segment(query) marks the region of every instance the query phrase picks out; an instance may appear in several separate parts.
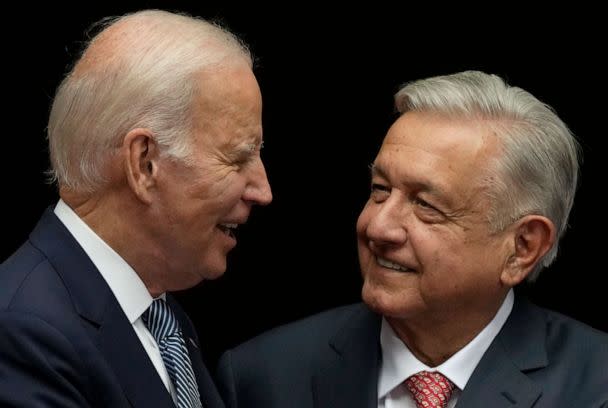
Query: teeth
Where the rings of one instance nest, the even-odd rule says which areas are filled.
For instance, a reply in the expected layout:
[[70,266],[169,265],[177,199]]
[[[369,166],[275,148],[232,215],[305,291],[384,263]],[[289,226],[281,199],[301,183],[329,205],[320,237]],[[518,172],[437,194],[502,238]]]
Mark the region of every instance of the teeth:
[[400,265],[387,260],[379,257],[375,258],[377,259],[378,264],[384,267],[395,270],[403,272],[408,272],[413,271],[413,270]]
[[223,224],[219,224],[219,228],[226,234],[229,236],[234,237],[234,232],[238,226],[238,224],[234,223],[221,223]]

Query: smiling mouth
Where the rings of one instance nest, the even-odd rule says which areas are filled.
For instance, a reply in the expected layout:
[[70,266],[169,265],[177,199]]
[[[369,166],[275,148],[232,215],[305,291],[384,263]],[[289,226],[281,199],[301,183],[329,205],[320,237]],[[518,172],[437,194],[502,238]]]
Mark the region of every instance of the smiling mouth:
[[232,238],[235,238],[235,232],[238,226],[238,224],[234,223],[226,223],[222,224],[219,224],[218,227],[223,233]]
[[385,268],[393,270],[400,272],[404,272],[408,273],[415,272],[415,270],[404,266],[376,256],[376,260],[379,265]]

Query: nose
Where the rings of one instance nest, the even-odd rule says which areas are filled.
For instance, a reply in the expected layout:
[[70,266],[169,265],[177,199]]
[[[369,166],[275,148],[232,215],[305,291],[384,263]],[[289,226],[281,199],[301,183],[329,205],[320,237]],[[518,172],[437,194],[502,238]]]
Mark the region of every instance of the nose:
[[403,207],[393,195],[385,201],[381,203],[370,203],[363,211],[360,217],[360,221],[367,219],[366,225],[363,225],[365,235],[369,241],[378,246],[399,246],[404,244],[407,239],[407,230],[405,224],[405,219],[406,215],[403,211]]
[[266,174],[266,170],[260,158],[252,170],[250,182],[247,186],[243,195],[243,199],[251,203],[264,206],[269,204],[272,200],[272,194],[270,185]]

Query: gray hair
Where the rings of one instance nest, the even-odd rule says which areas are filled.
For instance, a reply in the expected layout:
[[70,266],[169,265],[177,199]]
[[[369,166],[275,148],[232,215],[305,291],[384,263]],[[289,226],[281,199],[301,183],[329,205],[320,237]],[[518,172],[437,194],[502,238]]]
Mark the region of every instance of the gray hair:
[[495,161],[485,181],[492,206],[487,219],[493,232],[502,231],[513,222],[525,215],[534,214],[545,216],[553,222],[557,231],[557,239],[550,251],[543,257],[527,279],[534,281],[542,269],[552,263],[557,254],[558,242],[565,232],[577,185],[579,166],[579,146],[572,133],[551,108],[523,89],[507,85],[500,77],[477,71],[468,71],[459,73],[420,80],[407,84],[398,91],[395,97],[396,107],[401,114],[410,111],[428,111],[451,117],[486,121],[502,143],[503,154]]
[[104,169],[112,151],[119,147],[125,134],[136,128],[150,128],[163,154],[185,162],[191,154],[192,100],[198,89],[194,76],[204,70],[239,59],[252,66],[252,58],[246,46],[234,35],[225,29],[201,19],[159,10],[146,10],[114,18],[106,19],[99,23],[104,29],[91,40],[80,58],[58,88],[51,110],[48,127],[48,135],[53,181],[57,181],[59,186],[82,192],[95,192],[107,182],[107,175]]

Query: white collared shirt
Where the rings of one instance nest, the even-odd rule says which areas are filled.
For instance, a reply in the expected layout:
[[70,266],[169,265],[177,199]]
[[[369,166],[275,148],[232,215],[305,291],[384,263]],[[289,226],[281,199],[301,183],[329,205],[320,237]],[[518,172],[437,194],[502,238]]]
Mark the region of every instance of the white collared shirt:
[[[156,341],[147,328],[141,317],[154,300],[137,274],[129,264],[93,231],[63,200],[59,200],[54,210],[55,214],[65,226],[82,248],[99,271],[111,290],[142,344],[145,350],[177,406],[175,389],[164,364]],[[165,298],[164,294],[160,297]]]
[[410,376],[420,371],[438,371],[452,381],[456,386],[450,399],[447,408],[453,408],[477,365],[488,348],[506,321],[512,309],[514,301],[513,290],[510,290],[494,318],[479,334],[464,347],[439,366],[431,368],[419,361],[398,337],[385,319],[382,320],[381,333],[380,337],[382,354],[382,360],[378,384],[378,408],[417,408],[411,394],[402,384]]

